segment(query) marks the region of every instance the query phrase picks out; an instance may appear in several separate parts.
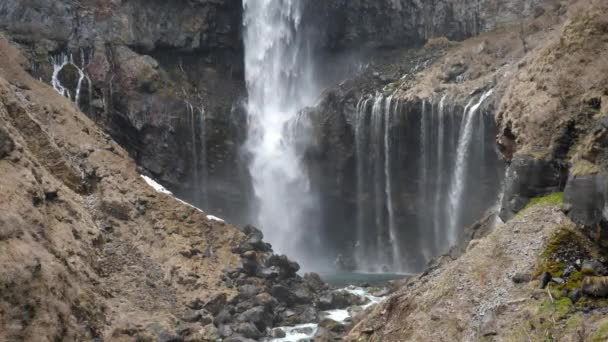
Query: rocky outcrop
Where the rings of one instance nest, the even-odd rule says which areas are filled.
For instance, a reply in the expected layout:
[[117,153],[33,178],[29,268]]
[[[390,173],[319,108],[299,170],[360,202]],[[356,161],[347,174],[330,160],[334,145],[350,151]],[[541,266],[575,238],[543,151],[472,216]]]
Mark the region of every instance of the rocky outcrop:
[[242,222],[249,194],[248,176],[238,149],[244,139],[244,113],[240,105],[245,95],[241,33],[241,1],[132,1],[126,2],[104,1],[37,1],[33,2],[5,1],[0,4],[0,28],[23,47],[31,63],[30,72],[37,78],[50,83],[73,101],[127,150],[141,166],[181,196],[220,215]]
[[5,39],[0,37],[0,183],[2,193],[0,204],[0,286],[3,290],[0,299],[0,340],[14,341],[27,340],[183,340],[211,331],[207,317],[201,314],[187,316],[188,304],[198,297],[205,302],[216,296],[232,297],[236,293],[221,282],[222,268],[239,266],[239,259],[230,250],[245,238],[237,228],[208,218],[204,213],[150,187],[140,175],[135,163],[122,148],[65,98],[52,89],[30,77],[22,68],[30,63]]
[[501,24],[516,22],[525,17],[541,15],[545,10],[543,6],[548,6],[547,2],[541,0],[529,1],[514,0],[508,1],[485,0],[481,1],[462,1],[438,0],[432,1],[406,0],[332,0],[312,3],[309,10],[312,16],[316,17],[324,35],[323,46],[333,49],[358,48],[363,46],[392,47],[414,46],[425,42],[430,38],[443,36],[453,40],[461,40],[495,28]]
[[517,213],[524,209],[531,199],[548,195],[552,193],[563,191],[566,184],[567,176],[567,170],[555,162],[549,162],[535,159],[529,156],[516,156],[511,162],[507,172],[500,216],[503,221],[507,221],[514,217]]

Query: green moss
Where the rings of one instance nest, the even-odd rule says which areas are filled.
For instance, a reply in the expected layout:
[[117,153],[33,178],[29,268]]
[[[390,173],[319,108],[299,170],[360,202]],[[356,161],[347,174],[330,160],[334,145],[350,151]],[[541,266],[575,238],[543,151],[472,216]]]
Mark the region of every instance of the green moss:
[[557,206],[563,204],[563,197],[564,195],[562,191],[558,193],[554,193],[543,197],[538,197],[531,200],[526,206],[523,211],[527,210],[533,207],[540,206],[546,207],[547,206]]
[[572,329],[572,330],[576,329],[582,325],[583,321],[583,316],[581,313],[577,313],[573,315],[566,321],[565,327],[568,329]]
[[593,334],[592,339],[593,342],[603,342],[608,340],[608,322],[605,322],[599,327],[597,331]]
[[571,175],[576,176],[591,175],[596,174],[600,172],[600,170],[598,166],[588,161],[584,160],[581,159],[573,164],[570,170]]
[[574,310],[574,306],[572,302],[569,298],[560,298],[553,301],[547,299],[541,303],[539,310],[539,314],[545,315],[546,314],[551,315],[553,319],[559,320],[565,317]]

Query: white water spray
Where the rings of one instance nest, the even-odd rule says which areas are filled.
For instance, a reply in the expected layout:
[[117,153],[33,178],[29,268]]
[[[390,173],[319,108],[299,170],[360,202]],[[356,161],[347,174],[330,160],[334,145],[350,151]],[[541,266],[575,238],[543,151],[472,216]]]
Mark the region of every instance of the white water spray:
[[449,234],[449,239],[450,245],[454,245],[458,241],[460,224],[462,212],[462,200],[466,181],[467,163],[467,158],[471,142],[473,138],[473,123],[479,108],[488,97],[492,94],[493,90],[489,90],[482,95],[477,103],[471,107],[468,104],[465,109],[463,117],[463,125],[461,130],[457,148],[457,152],[454,173],[451,182],[451,189],[449,195],[449,208],[450,213]]
[[[72,55],[62,54],[54,57],[50,57],[50,61],[53,68],[53,72],[51,78],[51,85],[58,93],[72,101],[80,108],[80,104],[81,92],[84,81],[86,81],[89,87],[89,94],[91,91],[91,80],[84,70],[85,66],[85,62],[84,53],[81,52],[81,67],[76,63]],[[60,72],[67,66],[71,66],[77,71],[79,76],[73,96],[68,88],[61,84],[59,77]],[[91,97],[90,93],[89,97]]]
[[246,79],[248,90],[248,139],[245,146],[251,157],[249,169],[253,180],[254,191],[259,203],[257,222],[265,232],[269,240],[278,252],[286,253],[306,263],[315,254],[306,248],[300,239],[316,235],[310,230],[316,228],[314,210],[318,202],[311,192],[307,173],[301,162],[293,138],[289,136],[293,130],[287,129],[290,122],[295,119],[302,108],[311,104],[317,96],[318,89],[313,79],[314,69],[311,48],[311,42],[302,25],[302,0],[244,0],[244,36]]

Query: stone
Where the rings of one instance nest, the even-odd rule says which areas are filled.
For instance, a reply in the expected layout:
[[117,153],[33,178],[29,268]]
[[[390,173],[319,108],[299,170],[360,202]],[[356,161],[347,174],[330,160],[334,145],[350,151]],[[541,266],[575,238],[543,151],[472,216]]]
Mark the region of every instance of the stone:
[[203,339],[203,340],[210,341],[216,341],[220,339],[221,337],[219,333],[219,331],[213,324],[209,324],[204,326],[200,333]]
[[560,277],[556,278],[552,278],[552,280],[550,280],[559,285],[565,284],[565,280],[563,278],[559,278]]
[[527,283],[531,281],[532,280],[532,276],[528,273],[517,273],[512,277],[512,281],[517,284]]
[[599,297],[604,298],[608,297],[608,277],[586,277],[583,282],[582,292],[586,295],[593,297]]
[[227,302],[227,295],[224,293],[220,293],[213,296],[208,300],[206,302],[202,307],[208,312],[215,316],[223,309]]
[[505,222],[511,219],[519,212],[524,209],[531,199],[557,192],[562,191],[562,185],[566,183],[567,175],[567,171],[563,166],[558,163],[535,159],[531,157],[518,155],[514,157],[507,171],[505,182],[505,190],[501,207],[500,218]]
[[237,316],[237,321],[243,323],[248,322],[252,323],[256,326],[259,331],[265,331],[267,328],[272,326],[273,320],[273,316],[263,307],[256,307],[246,311],[242,313]]
[[235,335],[223,340],[223,342],[256,342],[256,340],[255,340],[241,336],[242,335]]
[[319,274],[315,273],[306,273],[303,278],[304,282],[312,289],[316,292],[327,289],[328,285],[324,282],[323,282]]
[[233,335],[233,331],[230,325],[226,324],[221,324],[218,329],[220,337],[225,338],[229,337]]
[[239,293],[239,297],[245,299],[249,299],[256,296],[260,291],[260,290],[257,286],[249,284],[245,284],[247,285],[243,285],[238,288]]
[[321,310],[346,309],[351,306],[360,305],[366,304],[369,300],[355,295],[345,291],[331,291],[333,292],[328,292],[320,296],[317,302],[317,307]]
[[274,328],[276,329],[272,329],[270,335],[271,337],[277,339],[286,337],[286,334],[284,330],[279,328]]
[[583,293],[582,289],[574,289],[569,293],[568,297],[574,304],[578,302],[582,297]]
[[606,268],[603,264],[598,261],[594,260],[590,261],[588,261],[583,263],[581,267],[581,271],[583,274],[590,275],[601,276],[606,274]]
[[552,275],[548,272],[544,272],[541,276],[539,286],[540,289],[545,289],[546,287],[552,279]]
[[274,266],[279,268],[279,274],[280,278],[285,279],[289,278],[294,277],[300,268],[299,264],[290,260],[284,255],[272,255],[267,261],[265,266],[270,267]]
[[575,223],[588,227],[594,227],[608,220],[604,213],[605,206],[608,201],[608,178],[602,174],[594,174],[590,175],[582,175],[570,176],[564,192],[564,205],[568,207],[567,215]]
[[233,319],[233,317],[231,313],[229,308],[224,308],[215,316],[214,321],[215,326],[219,326],[223,324],[231,322]]
[[271,295],[275,298],[280,302],[282,303],[286,303],[288,305],[295,303],[295,296],[289,288],[283,285],[278,284],[273,286],[271,290]]
[[242,322],[244,323],[239,323],[233,326],[233,330],[244,337],[254,339],[259,339],[262,335],[262,334],[254,324],[250,322]]

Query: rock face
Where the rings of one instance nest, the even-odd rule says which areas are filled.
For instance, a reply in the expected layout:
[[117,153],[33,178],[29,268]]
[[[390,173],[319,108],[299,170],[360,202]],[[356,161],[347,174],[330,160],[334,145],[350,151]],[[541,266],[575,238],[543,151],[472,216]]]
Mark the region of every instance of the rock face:
[[524,208],[532,198],[541,197],[556,192],[562,191],[565,186],[567,178],[567,170],[562,166],[555,162],[550,162],[539,160],[526,156],[517,156],[512,160],[507,172],[505,187],[501,211],[500,215],[502,220],[507,221]]
[[[0,28],[21,44],[31,62],[30,73],[60,89],[94,120],[105,128],[136,160],[143,167],[180,196],[221,216],[229,217],[235,222],[242,222],[250,189],[248,175],[240,157],[239,147],[244,138],[244,113],[240,105],[245,95],[243,75],[243,54],[240,36],[242,7],[241,1],[139,1],[119,2],[106,0],[94,1],[44,1],[23,2],[10,0],[0,3]],[[85,76],[80,81],[80,71]]]
[[[128,151],[140,165],[180,196],[233,222],[245,224],[250,219],[248,210],[253,191],[246,167],[246,156],[241,155],[240,147],[245,138],[246,116],[241,105],[245,96],[242,38],[241,34],[243,5],[241,0],[115,1],[107,0],[53,1],[41,0],[27,1],[7,0],[0,3],[0,27],[24,47],[31,62],[31,73],[46,82],[53,83],[56,89],[69,97]],[[481,2],[439,0],[431,2],[416,0],[333,0],[308,2],[303,18],[318,36],[317,52],[329,66],[320,75],[335,73],[343,63],[334,63],[340,57],[370,46],[401,47],[418,45],[433,37],[445,36],[451,39],[462,39],[523,16],[537,14],[539,1],[511,0],[507,2],[485,0]]]
[[425,42],[428,38],[444,36],[452,40],[460,40],[490,30],[503,23],[516,21],[543,11],[540,5],[543,0],[528,1],[514,0],[508,1],[486,0],[476,2],[440,0],[431,1],[415,0],[331,0],[311,3],[310,13],[316,14],[325,36],[322,45],[332,49],[357,48],[367,45],[387,47],[388,46],[396,47],[411,46]]

